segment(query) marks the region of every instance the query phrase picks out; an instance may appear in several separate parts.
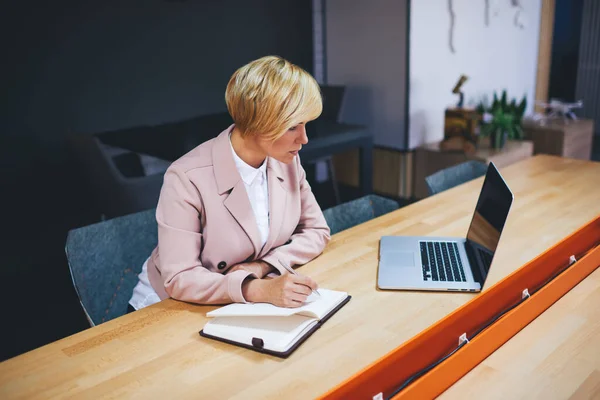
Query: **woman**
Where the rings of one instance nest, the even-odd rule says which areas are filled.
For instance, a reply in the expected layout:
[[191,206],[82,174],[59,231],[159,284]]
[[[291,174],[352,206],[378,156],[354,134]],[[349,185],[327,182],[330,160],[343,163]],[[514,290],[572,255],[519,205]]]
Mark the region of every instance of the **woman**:
[[[288,273],[284,266],[302,265],[319,255],[330,240],[330,231],[308,183],[297,153],[307,141],[305,124],[319,116],[322,110],[322,103],[318,84],[310,74],[280,57],[268,56],[251,62],[237,70],[230,79],[225,96],[228,110],[235,123],[216,137],[202,144],[173,163],[166,172],[156,212],[158,227],[158,245],[144,265],[130,302],[130,309],[138,309],[170,297],[178,300],[202,304],[222,304],[234,302],[266,302],[285,307],[299,307],[318,286],[310,277]],[[271,272],[278,274],[275,278],[265,278]]]

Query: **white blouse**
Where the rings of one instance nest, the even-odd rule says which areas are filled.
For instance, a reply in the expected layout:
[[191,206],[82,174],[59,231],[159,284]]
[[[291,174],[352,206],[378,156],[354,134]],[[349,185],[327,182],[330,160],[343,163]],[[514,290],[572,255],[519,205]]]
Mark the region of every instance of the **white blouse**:
[[267,160],[258,168],[254,168],[243,161],[235,152],[232,146],[232,151],[235,163],[243,181],[250,201],[261,237],[261,248],[266,243],[269,232],[269,205],[268,188],[266,170]]
[[[254,168],[243,161],[234,151],[230,137],[230,143],[231,149],[236,166],[244,183],[252,208],[261,237],[261,247],[266,243],[269,233],[269,203],[268,186],[266,170],[267,160],[258,168]],[[147,259],[143,265],[142,270],[138,277],[139,281],[133,290],[133,294],[129,302],[130,305],[137,310],[159,302],[160,299],[149,282],[147,271]]]

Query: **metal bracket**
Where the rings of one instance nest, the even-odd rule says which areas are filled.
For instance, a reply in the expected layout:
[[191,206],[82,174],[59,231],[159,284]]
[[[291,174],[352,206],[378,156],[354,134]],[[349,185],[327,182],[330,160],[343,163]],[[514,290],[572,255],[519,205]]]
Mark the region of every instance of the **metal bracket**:
[[466,333],[462,333],[458,339],[458,345],[460,346],[464,344],[469,343],[469,339],[467,337]]
[[574,255],[571,255],[569,259],[569,265],[571,265],[575,263],[576,261],[577,263],[577,260]]
[[528,293],[528,289],[527,288],[523,290],[522,295],[522,299],[528,298],[531,297],[529,291]]

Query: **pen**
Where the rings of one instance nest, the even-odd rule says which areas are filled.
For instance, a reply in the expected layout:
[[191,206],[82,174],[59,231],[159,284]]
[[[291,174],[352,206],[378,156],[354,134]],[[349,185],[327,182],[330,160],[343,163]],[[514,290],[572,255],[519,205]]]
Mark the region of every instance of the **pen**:
[[[279,258],[278,260],[279,262],[283,267],[285,269],[290,273],[296,275],[298,275],[294,269],[280,260]],[[319,294],[316,290],[312,290],[312,294],[313,293],[319,297],[321,297],[320,292]]]

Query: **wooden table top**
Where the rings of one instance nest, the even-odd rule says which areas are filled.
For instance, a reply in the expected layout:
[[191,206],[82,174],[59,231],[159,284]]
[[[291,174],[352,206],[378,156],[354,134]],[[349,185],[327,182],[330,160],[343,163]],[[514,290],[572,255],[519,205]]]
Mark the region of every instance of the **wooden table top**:
[[[6,361],[0,364],[0,398],[56,398],[67,397],[92,398],[115,397],[140,398],[287,398],[314,398],[378,359],[475,296],[469,293],[431,293],[376,290],[378,242],[381,235],[410,235],[465,236],[483,178],[473,181],[335,235],[324,254],[299,270],[315,279],[321,287],[349,292],[354,298],[287,359],[280,359],[200,337],[197,333],[207,321],[205,314],[216,307],[192,305],[169,300],[87,330]],[[500,170],[516,198],[484,290],[600,214],[600,164],[547,156],[538,156]],[[544,340],[546,344],[575,333],[564,322],[582,323],[586,316],[591,319],[598,311],[582,310],[579,316],[566,305],[567,310],[559,311],[556,330]],[[533,362],[541,376],[551,376],[551,363],[542,364],[545,349],[540,349],[532,360],[526,357],[515,361],[521,369]],[[470,393],[471,385],[462,383],[487,374],[487,370],[472,378],[468,376],[451,389],[455,393]],[[527,395],[535,381],[521,381],[521,396]],[[600,300],[597,289],[586,297],[597,304]],[[522,346],[524,342],[514,339],[507,345]],[[511,363],[508,359],[495,357],[496,363]],[[539,318],[518,335],[523,334],[543,318]],[[583,298],[578,297],[573,304],[575,308]],[[554,312],[560,301],[546,313]],[[586,356],[586,350],[581,348],[581,358]],[[581,285],[590,285],[588,277]],[[504,379],[511,371],[499,375]],[[562,351],[556,357],[567,357]]]
[[546,311],[441,395],[439,400],[484,398],[489,399],[596,399],[600,397],[600,268],[596,270],[581,282]]

